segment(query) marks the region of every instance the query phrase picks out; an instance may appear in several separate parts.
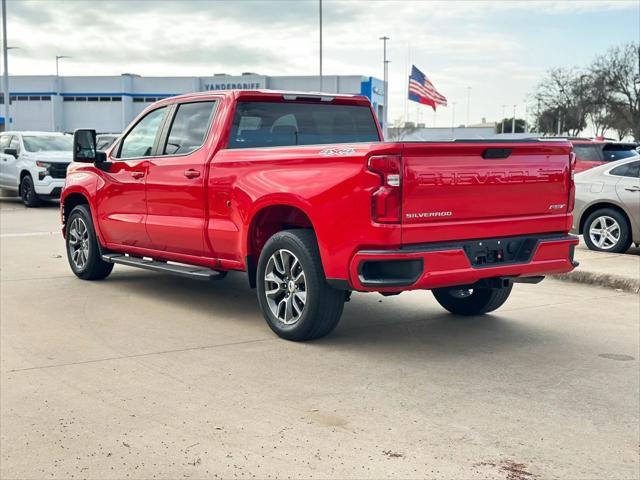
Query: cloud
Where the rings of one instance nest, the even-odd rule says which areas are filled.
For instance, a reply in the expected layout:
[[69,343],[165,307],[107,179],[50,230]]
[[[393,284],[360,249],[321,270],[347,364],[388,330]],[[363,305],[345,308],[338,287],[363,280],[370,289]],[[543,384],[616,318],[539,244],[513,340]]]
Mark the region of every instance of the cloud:
[[[163,76],[209,75],[219,72],[234,74],[249,70],[269,75],[316,74],[318,69],[318,0],[246,0],[224,1],[188,0],[123,0],[101,1],[67,0],[8,0],[9,45],[22,48],[11,52],[10,71],[20,74],[53,74],[55,55],[71,55],[60,67],[65,75],[117,75],[123,72]],[[409,1],[324,0],[324,71],[329,74],[358,74],[382,77],[382,47],[378,37],[389,34],[391,118],[403,115],[408,63],[419,64],[452,101],[466,102],[467,86],[472,86],[476,107],[488,115],[498,115],[501,104],[519,102],[536,83],[546,68],[574,61],[573,52],[585,48],[585,32],[599,31],[600,16],[609,12],[620,17],[622,22],[639,9],[637,1]],[[545,19],[573,19],[578,16],[586,22],[579,30],[557,32],[545,27]],[[525,27],[536,20],[541,28],[532,34],[520,33],[517,21]],[[559,37],[564,47],[545,51],[546,45],[556,45]],[[636,26],[628,35],[630,41],[638,36]],[[602,38],[603,46],[594,55],[606,49],[609,40]]]

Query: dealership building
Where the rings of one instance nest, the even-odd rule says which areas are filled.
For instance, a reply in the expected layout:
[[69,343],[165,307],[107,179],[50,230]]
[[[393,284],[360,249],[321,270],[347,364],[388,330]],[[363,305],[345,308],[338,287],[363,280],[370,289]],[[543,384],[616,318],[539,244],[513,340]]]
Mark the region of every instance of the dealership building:
[[[133,74],[124,74],[117,76],[9,76],[10,100],[10,125],[5,129],[4,105],[0,109],[0,129],[15,130],[58,131],[70,132],[77,128],[93,128],[100,132],[120,132],[145,108],[156,100],[184,93],[212,90],[247,89],[265,89],[316,92],[320,90],[320,76],[268,76],[251,73],[236,76],[219,74],[207,77],[146,77]],[[322,77],[322,91],[328,93],[362,94],[370,99],[380,119],[384,118],[383,80],[368,76],[350,75],[346,76],[328,75]],[[0,98],[4,103],[4,93]]]

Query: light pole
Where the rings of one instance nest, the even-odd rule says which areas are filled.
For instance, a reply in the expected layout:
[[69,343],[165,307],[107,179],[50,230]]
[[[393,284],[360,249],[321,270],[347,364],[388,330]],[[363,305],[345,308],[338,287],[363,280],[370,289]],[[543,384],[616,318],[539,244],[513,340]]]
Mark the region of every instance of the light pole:
[[9,129],[10,117],[9,107],[10,101],[8,67],[8,54],[9,46],[8,48],[6,13],[6,0],[2,0],[2,20],[3,42],[3,51],[4,73],[4,107],[5,127],[5,131]]
[[470,102],[471,86],[468,86],[467,89],[467,103],[466,122],[466,126],[469,126],[470,120]]
[[387,47],[386,49],[387,41],[391,38],[385,36],[378,38],[383,41],[383,54],[384,76],[384,99],[383,122],[383,135],[386,140],[387,134],[387,124],[389,103],[388,92],[388,65],[389,61],[387,59]]
[[451,131],[453,137],[454,128],[455,126],[455,109],[457,102],[452,102],[452,116]]
[[505,116],[505,112],[506,106],[504,103],[502,106],[502,118],[501,133],[504,134],[504,128],[505,122],[504,124]]
[[[557,136],[560,136],[561,132],[561,129],[562,109],[560,105],[558,108],[558,121],[557,132]],[[563,96],[565,94],[565,90],[563,86],[560,90],[560,92]]]
[[516,104],[514,104],[513,107],[512,127],[512,132],[510,133],[514,134],[516,133],[515,128],[516,123],[515,119],[516,115]]
[[56,64],[56,77],[59,77],[59,61],[60,59],[64,59],[71,58],[70,56],[62,55],[57,55],[55,56]]
[[3,93],[5,100],[4,104],[5,106],[5,131],[7,131],[9,126],[10,120],[10,94],[9,89],[8,66],[8,50],[18,49],[21,47],[14,47],[4,46],[4,86]]
[[322,0],[319,0],[319,81],[320,87],[319,91],[322,92],[323,88],[323,34],[322,11]]

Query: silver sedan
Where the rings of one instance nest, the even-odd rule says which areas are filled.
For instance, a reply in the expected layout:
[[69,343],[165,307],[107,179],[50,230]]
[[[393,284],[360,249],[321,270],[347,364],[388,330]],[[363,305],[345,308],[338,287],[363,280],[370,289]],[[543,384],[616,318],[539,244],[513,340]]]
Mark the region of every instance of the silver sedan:
[[640,244],[640,156],[608,163],[577,174],[575,175],[576,191],[576,200],[574,212],[573,233],[583,234],[586,245],[593,250],[619,253],[627,251],[632,243]]

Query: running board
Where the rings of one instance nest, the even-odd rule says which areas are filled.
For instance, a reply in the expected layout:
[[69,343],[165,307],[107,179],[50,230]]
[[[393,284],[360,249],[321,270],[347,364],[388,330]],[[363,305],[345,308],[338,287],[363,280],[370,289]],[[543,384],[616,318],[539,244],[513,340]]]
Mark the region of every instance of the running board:
[[146,259],[115,253],[102,254],[103,261],[115,264],[119,264],[129,266],[136,267],[148,270],[174,274],[198,280],[218,280],[224,278],[227,272],[222,271],[218,271],[204,267],[184,265],[169,264],[164,262]]

